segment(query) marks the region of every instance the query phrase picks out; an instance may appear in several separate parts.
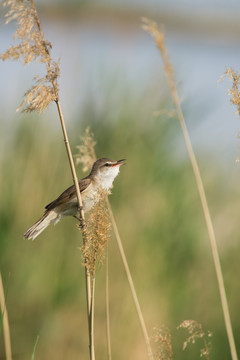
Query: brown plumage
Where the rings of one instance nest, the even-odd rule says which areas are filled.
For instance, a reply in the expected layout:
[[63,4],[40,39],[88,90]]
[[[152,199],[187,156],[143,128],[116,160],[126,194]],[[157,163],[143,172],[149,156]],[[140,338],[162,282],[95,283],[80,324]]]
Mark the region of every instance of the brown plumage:
[[[99,191],[111,189],[114,179],[118,175],[120,166],[124,164],[124,159],[116,161],[106,158],[101,158],[94,163],[89,175],[78,182],[83,203],[83,208],[85,212],[89,211],[98,201]],[[23,236],[27,239],[34,239],[49,225],[53,222],[55,224],[64,216],[72,216],[77,217],[78,213],[78,203],[74,184],[67,189],[55,200],[48,204],[45,208],[46,210],[42,217],[25,232]]]

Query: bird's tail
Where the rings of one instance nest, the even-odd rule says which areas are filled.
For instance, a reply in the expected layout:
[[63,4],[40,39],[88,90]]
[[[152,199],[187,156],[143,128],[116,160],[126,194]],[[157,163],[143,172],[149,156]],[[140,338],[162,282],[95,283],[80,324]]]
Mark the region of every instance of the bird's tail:
[[55,223],[59,220],[58,215],[56,212],[52,211],[46,211],[41,218],[28,229],[23,235],[25,239],[30,239],[34,240],[47,226],[49,226],[52,221],[55,221]]

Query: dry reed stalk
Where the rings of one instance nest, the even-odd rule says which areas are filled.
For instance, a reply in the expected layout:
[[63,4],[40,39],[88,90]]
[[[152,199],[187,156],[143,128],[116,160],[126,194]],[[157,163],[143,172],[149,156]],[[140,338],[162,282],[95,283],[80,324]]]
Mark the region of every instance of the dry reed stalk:
[[10,329],[9,325],[8,314],[7,310],[5,297],[4,293],[4,289],[2,280],[1,271],[0,273],[0,308],[2,313],[3,319],[3,326],[4,342],[5,348],[6,360],[12,360],[11,342],[10,333]]
[[147,350],[148,357],[150,360],[154,360],[153,352],[151,346],[150,340],[143,315],[137,295],[136,291],[131,274],[128,263],[123,246],[121,239],[116,222],[112,211],[110,203],[108,199],[106,199],[109,212],[111,221],[119,249],[127,277],[133,298],[135,306],[139,319],[145,342]]
[[144,18],[143,21],[143,29],[147,31],[152,35],[159,50],[163,60],[165,73],[169,84],[174,105],[175,105],[177,116],[179,120],[190,159],[196,182],[201,202],[208,233],[211,247],[220,295],[225,325],[229,343],[232,359],[233,360],[238,360],[235,342],[233,334],[227,299],[224,284],[223,276],[219,256],[215,234],[211,217],[203,183],[196,158],[193,149],[182,111],[178,94],[174,80],[173,69],[166,49],[164,35],[163,31],[160,30],[155,22]]
[[[149,337],[144,319],[139,302],[136,291],[131,274],[121,239],[115,219],[112,210],[108,197],[106,196],[105,198],[110,218],[115,236],[120,253],[131,291],[138,316],[145,341],[148,357],[150,360],[154,360],[154,358]],[[91,167],[96,158],[94,147],[96,143],[93,139],[93,135],[88,127],[84,134],[81,138],[82,144],[76,147],[80,153],[76,155],[77,159],[77,164],[81,163],[83,167],[84,171],[88,171]],[[110,344],[110,327],[108,323],[107,328],[108,344]],[[109,303],[107,299],[106,304],[106,312],[109,318]],[[111,349],[109,349],[108,357],[110,353],[110,360],[111,358]],[[108,290],[106,290],[106,295],[108,298]],[[106,276],[108,280],[108,275],[106,275]]]
[[[2,5],[11,7],[6,15],[7,19],[6,23],[15,20],[18,26],[15,35],[15,40],[19,40],[19,44],[9,47],[0,57],[3,60],[11,59],[16,60],[21,60],[25,65],[32,61],[36,61],[45,64],[46,70],[46,75],[44,78],[34,77],[35,85],[25,93],[25,97],[22,103],[18,109],[24,112],[38,111],[39,113],[45,110],[52,101],[56,103],[67,153],[72,175],[76,191],[79,208],[80,218],[80,227],[84,244],[86,241],[86,234],[85,230],[86,226],[80,191],[71,149],[59,99],[59,89],[57,80],[59,76],[59,68],[58,63],[51,58],[50,51],[52,47],[51,43],[45,40],[36,8],[33,0],[5,0]],[[91,282],[89,270],[85,267],[87,307],[89,335],[90,360],[94,360],[94,345],[92,333],[92,321],[91,314],[93,314],[91,301],[92,297],[91,290]]]
[[105,291],[105,296],[106,320],[106,326],[107,344],[107,348],[108,360],[112,360],[111,349],[111,337],[110,324],[110,320],[109,293],[109,268],[108,249],[108,243],[106,246],[106,254],[105,267],[106,265],[105,280],[106,284]]

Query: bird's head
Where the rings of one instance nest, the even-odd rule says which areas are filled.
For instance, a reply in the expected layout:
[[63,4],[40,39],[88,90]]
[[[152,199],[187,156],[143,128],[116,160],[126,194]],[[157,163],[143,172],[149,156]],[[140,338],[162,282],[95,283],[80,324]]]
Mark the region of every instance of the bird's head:
[[126,159],[122,159],[117,161],[112,160],[108,158],[101,158],[96,161],[93,165],[90,175],[94,178],[95,181],[99,182],[99,184],[102,188],[107,190],[111,188],[114,180],[117,175],[118,175],[120,167],[121,166],[125,164]]

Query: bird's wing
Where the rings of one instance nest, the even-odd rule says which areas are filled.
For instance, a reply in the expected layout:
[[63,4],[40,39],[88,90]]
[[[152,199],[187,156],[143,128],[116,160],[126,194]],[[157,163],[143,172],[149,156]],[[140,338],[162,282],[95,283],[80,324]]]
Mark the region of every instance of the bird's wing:
[[[76,197],[75,185],[72,185],[61,194],[58,198],[47,205],[46,205],[45,209],[49,211],[55,208],[56,207],[64,204],[67,203]],[[91,179],[89,178],[85,178],[81,180],[80,179],[79,184],[80,192],[82,192],[90,185],[91,181]]]

